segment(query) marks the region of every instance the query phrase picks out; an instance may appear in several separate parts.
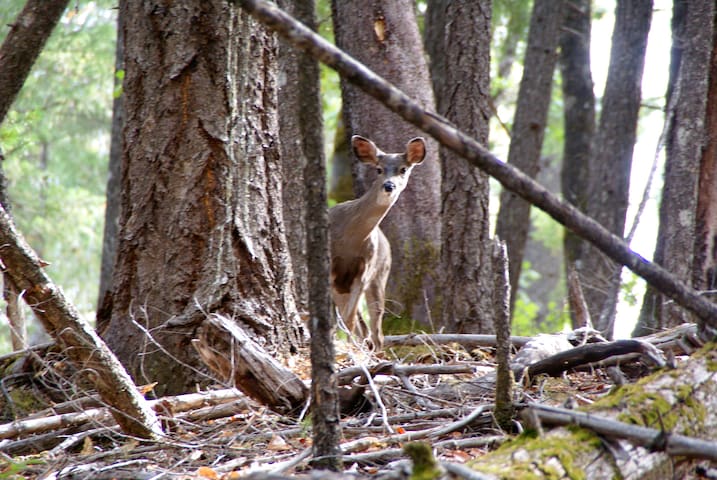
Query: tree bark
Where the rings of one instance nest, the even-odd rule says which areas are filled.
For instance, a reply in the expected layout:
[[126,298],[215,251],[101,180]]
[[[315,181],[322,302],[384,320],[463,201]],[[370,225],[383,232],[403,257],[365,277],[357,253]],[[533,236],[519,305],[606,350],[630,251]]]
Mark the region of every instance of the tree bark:
[[123,367],[91,327],[81,319],[74,306],[67,302],[62,292],[42,270],[41,261],[18,233],[4,209],[0,207],[0,243],[3,247],[0,256],[4,272],[18,289],[24,292],[23,298],[47,331],[63,348],[67,355],[85,374],[96,388],[102,400],[112,407],[112,415],[125,433],[143,438],[151,438],[162,433],[158,419],[139,392]]
[[[292,254],[292,265],[295,275],[298,303],[302,311],[306,311],[311,336],[313,456],[317,459],[314,467],[335,470],[340,468],[340,417],[336,373],[334,339],[335,330],[331,315],[331,302],[329,280],[328,221],[326,185],[326,167],[323,146],[323,127],[321,105],[319,94],[319,70],[317,61],[310,56],[293,48],[285,39],[279,46],[279,62],[283,83],[279,91],[279,117],[284,173],[284,205],[289,233],[289,247]],[[278,4],[310,28],[316,30],[315,2],[303,0],[281,0]]]
[[[558,56],[557,51],[560,30],[562,23],[564,2],[552,0],[536,0],[534,4],[523,71],[511,135],[508,162],[532,178],[537,176],[539,169],[539,162],[551,96],[553,75]],[[508,251],[511,291],[511,312],[514,307],[519,285],[519,280],[525,247],[530,226],[530,204],[508,189],[501,192],[500,207],[496,223],[496,236],[505,241]]]
[[208,314],[217,313],[233,319],[259,345],[279,357],[296,352],[304,337],[294,302],[291,269],[282,212],[282,175],[277,122],[276,39],[248,16],[224,1],[195,1],[178,4],[121,2],[120,11],[125,23],[125,122],[120,237],[113,283],[111,316],[104,337],[138,382],[158,382],[157,394],[185,392],[208,378],[201,372],[202,364],[190,345],[196,328]]
[[[107,326],[105,322],[112,307],[109,301],[113,297],[107,293],[112,291],[112,278],[117,249],[119,225],[118,226],[121,197],[120,182],[123,146],[122,139],[122,132],[124,124],[124,93],[120,90],[119,95],[114,96],[113,103],[110,150],[109,155],[106,195],[106,207],[102,246],[102,251],[97,309],[107,311],[97,314],[96,328],[101,333]],[[115,63],[115,90],[121,89],[124,70],[124,31],[122,25],[122,17],[118,15],[117,24],[117,39]],[[122,75],[116,76],[121,71]]]
[[[306,223],[308,187],[305,183],[324,171],[323,123],[319,90],[319,72],[318,63],[307,55],[294,49],[288,43],[279,41],[278,60],[279,67],[278,88],[279,121],[283,175],[282,189],[284,214],[289,248],[291,255],[297,306],[300,312],[306,312],[308,308],[308,298],[309,282],[307,260],[307,228]],[[281,0],[278,5],[310,28],[316,31],[316,22],[313,1]],[[319,162],[323,168],[318,171],[307,167],[310,163],[313,167]]]
[[[695,234],[700,163],[708,138],[706,111],[710,78],[710,63],[714,42],[714,1],[690,1],[686,8],[683,27],[673,22],[673,43],[679,43],[682,53],[671,61],[679,63],[679,74],[667,100],[667,119],[666,154],[663,191],[660,204],[658,237],[653,261],[659,264],[686,283],[692,282],[695,256]],[[652,288],[648,287],[634,334],[639,336],[693,321],[690,314],[661,295]]]
[[526,200],[543,210],[555,220],[589,241],[615,261],[624,265],[678,303],[698,315],[703,322],[701,333],[705,338],[712,338],[717,330],[717,307],[663,269],[633,252],[625,242],[570,204],[563,201],[516,168],[499,159],[478,142],[451,126],[449,122],[438,115],[428,112],[410,98],[349,56],[296,22],[277,8],[262,0],[240,0],[240,4],[263,23],[290,39],[294,45],[308,52],[339,72],[343,76],[395,112],[462,156],[475,167],[480,168],[498,180],[506,188],[517,193]]
[[[392,258],[391,274],[387,289],[387,310],[400,316],[405,315],[424,324],[428,322],[435,304],[436,270],[438,263],[440,240],[440,165],[437,160],[438,148],[436,143],[429,139],[427,147],[428,157],[413,173],[408,186],[380,226],[391,244]],[[428,69],[414,12],[415,6],[412,0],[349,2],[334,0],[332,6],[336,42],[338,46],[417,99],[426,108],[434,110],[434,102]],[[382,105],[342,79],[343,116],[347,135],[357,134],[374,139],[386,151],[401,152],[409,139],[418,135],[417,129],[386,110]],[[363,194],[375,177],[375,171],[359,169],[360,162],[354,162],[356,196]]]
[[0,48],[0,124],[4,119],[10,107],[20,91],[30,71],[46,42],[69,2],[68,0],[29,0],[19,15],[11,25],[11,29]]
[[[587,212],[588,205],[589,169],[591,154],[591,147],[595,131],[595,99],[590,62],[591,24],[591,0],[575,0],[567,3],[563,30],[560,37],[560,60],[564,109],[564,145],[561,177],[562,193],[565,200],[576,206],[581,212]],[[584,256],[582,252],[588,245],[569,230],[565,230],[563,243],[566,272],[573,271],[575,262]],[[575,312],[570,311],[574,329],[580,325]]]
[[[489,235],[489,181],[485,173],[470,166],[457,155],[446,148],[441,148],[442,194],[441,236],[442,314],[438,323],[446,332],[473,333],[494,333],[492,314],[491,251],[492,245]],[[490,116],[490,52],[491,0],[448,2],[433,0],[428,2],[426,18],[426,47],[431,59],[431,71],[438,112],[482,143],[487,145]]]
[[[629,196],[629,185],[633,148],[635,143],[646,45],[652,14],[652,0],[618,0],[616,10],[616,17],[612,40],[610,63],[605,91],[603,95],[599,125],[595,138],[593,156],[590,165],[590,197],[587,213],[615,235],[623,236]],[[608,338],[612,338],[615,310],[619,291],[621,266],[617,265],[596,249],[589,247],[576,266],[580,275],[589,308],[596,328]]]
[[[710,72],[705,121],[706,132],[712,132],[707,137],[704,149],[701,154],[698,191],[695,236],[695,255],[693,271],[693,287],[704,294],[714,302],[717,298],[717,137],[714,133],[717,129],[717,38],[715,38],[711,50]],[[717,23],[713,28],[717,31]]]

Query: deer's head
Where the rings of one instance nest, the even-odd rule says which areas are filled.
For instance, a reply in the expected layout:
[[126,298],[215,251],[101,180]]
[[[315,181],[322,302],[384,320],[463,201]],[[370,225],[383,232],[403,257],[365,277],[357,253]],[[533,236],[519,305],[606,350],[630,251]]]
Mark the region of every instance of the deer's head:
[[370,140],[355,134],[351,142],[354,153],[359,160],[365,164],[375,167],[378,176],[371,189],[378,187],[380,191],[379,199],[392,205],[407,185],[412,168],[423,162],[426,152],[425,140],[421,137],[414,138],[407,142],[405,153],[384,153]]

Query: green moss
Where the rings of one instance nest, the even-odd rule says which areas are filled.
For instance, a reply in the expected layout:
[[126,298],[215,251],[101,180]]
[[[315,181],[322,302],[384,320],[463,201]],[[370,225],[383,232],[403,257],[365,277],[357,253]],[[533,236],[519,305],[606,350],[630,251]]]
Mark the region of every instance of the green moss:
[[576,427],[565,431],[560,434],[541,437],[537,437],[534,432],[527,432],[504,444],[495,451],[485,455],[473,462],[471,466],[480,472],[492,474],[505,479],[550,479],[567,478],[575,480],[585,479],[585,473],[575,462],[575,457],[582,453],[586,453],[601,446],[601,440],[590,431]]
[[[407,315],[410,316],[410,310],[413,305],[422,305],[424,302],[423,296],[425,276],[435,275],[440,253],[437,247],[431,242],[416,238],[412,238],[405,241],[403,245],[403,261],[406,266],[410,265],[413,273],[409,278],[408,274],[396,291],[399,302],[408,310]],[[439,304],[441,299],[436,299],[432,307],[440,312]],[[435,279],[436,287],[439,279]],[[436,288],[436,294],[438,294],[438,288]]]

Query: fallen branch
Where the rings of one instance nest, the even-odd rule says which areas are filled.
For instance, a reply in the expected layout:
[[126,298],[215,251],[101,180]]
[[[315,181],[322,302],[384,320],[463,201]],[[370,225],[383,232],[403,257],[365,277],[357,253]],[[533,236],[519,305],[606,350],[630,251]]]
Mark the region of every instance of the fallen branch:
[[287,39],[294,45],[335,70],[342,76],[381,102],[404,119],[420,128],[444,145],[496,179],[506,188],[547,213],[554,219],[597,247],[613,260],[625,266],[644,279],[657,290],[697,315],[703,323],[701,327],[709,326],[713,332],[707,332],[706,337],[711,338],[717,329],[717,306],[699,294],[658,265],[648,261],[630,249],[623,239],[611,233],[596,221],[582,213],[574,206],[562,200],[527,175],[498,158],[477,141],[455,128],[444,118],[425,110],[416,102],[352,58],[301,24],[274,5],[264,0],[238,0],[242,7],[252,14],[255,18]]
[[[458,344],[468,349],[480,347],[495,347],[496,343],[496,336],[485,334],[410,334],[406,335],[389,335],[384,338],[384,347],[408,346],[435,345]],[[532,339],[532,337],[518,336],[511,336],[510,339],[512,345],[517,348],[521,347],[526,343]]]
[[[0,439],[14,438],[23,435],[33,434],[67,427],[80,425],[92,422],[110,428],[114,423],[108,407],[100,407],[78,412],[68,413],[41,418],[34,418],[16,421],[0,425]],[[226,389],[208,392],[188,394],[148,401],[149,407],[157,411],[172,414],[211,405],[217,405],[233,401],[243,397],[242,393],[235,389]],[[6,447],[13,442],[0,442],[0,451],[4,451]]]
[[704,440],[645,427],[630,424],[573,410],[543,405],[535,403],[530,403],[526,406],[532,410],[541,422],[557,426],[574,425],[590,429],[603,436],[625,439],[634,444],[645,447],[652,451],[663,451],[669,455],[697,459],[704,459],[717,462],[717,444],[712,440]]
[[105,404],[112,407],[109,411],[125,433],[142,438],[152,438],[163,433],[156,416],[138,390],[122,365],[90,325],[81,318],[74,306],[66,300],[63,293],[42,270],[40,260],[17,231],[5,209],[0,206],[0,259],[4,272],[24,294],[23,298],[47,331],[60,345],[79,370],[85,372],[94,385]]

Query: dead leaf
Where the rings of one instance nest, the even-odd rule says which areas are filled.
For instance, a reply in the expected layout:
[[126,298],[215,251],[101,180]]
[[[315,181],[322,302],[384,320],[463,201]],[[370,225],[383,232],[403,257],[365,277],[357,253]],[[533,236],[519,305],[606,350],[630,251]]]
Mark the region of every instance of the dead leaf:
[[196,475],[201,477],[210,479],[214,480],[218,480],[219,476],[215,470],[209,467],[208,467],[203,466],[198,468]]
[[291,449],[291,446],[287,444],[287,442],[280,436],[274,435],[270,441],[267,445],[267,449],[274,451],[283,451]]

